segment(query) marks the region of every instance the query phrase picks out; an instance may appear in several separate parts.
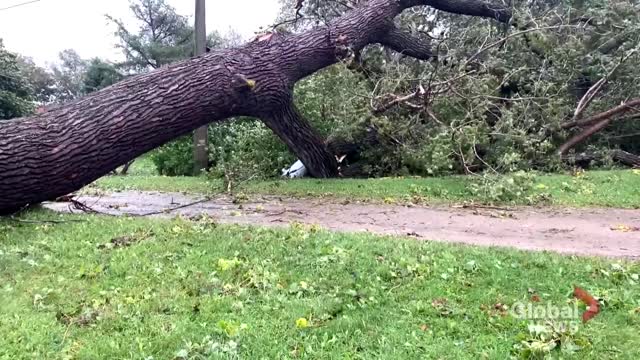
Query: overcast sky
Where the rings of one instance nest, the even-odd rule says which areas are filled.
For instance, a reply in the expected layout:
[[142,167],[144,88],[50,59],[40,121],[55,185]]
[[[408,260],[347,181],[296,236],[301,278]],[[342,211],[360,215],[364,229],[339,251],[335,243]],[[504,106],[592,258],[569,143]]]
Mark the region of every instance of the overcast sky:
[[[108,23],[103,15],[108,14],[133,24],[128,6],[129,0],[40,0],[33,3],[5,10],[0,10],[0,35],[7,49],[31,57],[40,65],[57,60],[57,53],[68,48],[74,49],[84,58],[99,57],[115,60],[122,59],[121,52],[113,48],[117,38],[113,37],[114,27]],[[272,24],[279,9],[278,0],[207,0],[206,4],[207,16],[207,32],[217,30],[223,34],[232,28],[247,39],[261,26]],[[167,0],[180,14],[189,16],[192,22],[195,5],[195,0]],[[0,9],[26,2],[31,0],[0,0]]]

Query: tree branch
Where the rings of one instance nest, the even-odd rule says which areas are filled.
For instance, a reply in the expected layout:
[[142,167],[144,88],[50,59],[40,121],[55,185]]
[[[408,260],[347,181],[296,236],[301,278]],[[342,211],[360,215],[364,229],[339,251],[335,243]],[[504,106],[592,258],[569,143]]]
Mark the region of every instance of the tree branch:
[[429,42],[423,40],[415,36],[404,30],[393,27],[380,41],[381,45],[388,47],[395,51],[414,58],[422,60],[427,60],[433,57],[433,54]]
[[501,4],[479,0],[409,0],[410,2],[417,3],[413,5],[427,5],[439,10],[455,14],[483,17],[487,18],[491,18],[503,23],[509,22],[512,16],[510,6]]
[[598,132],[607,126],[611,123],[612,119],[611,117],[604,119],[592,126],[586,129],[580,133],[576,135],[559,147],[558,152],[560,156],[565,155],[567,151],[574,147],[576,145],[585,140],[594,134]]
[[338,175],[338,165],[334,155],[328,151],[322,138],[299,112],[293,103],[284,104],[281,108],[260,119],[284,142],[285,142],[291,151],[296,154],[314,177],[321,178],[334,177]]
[[593,85],[585,94],[579,102],[574,114],[573,120],[579,119],[584,111],[590,104],[593,100],[597,94],[608,81],[609,79],[625,61],[633,55],[636,51],[631,51],[630,53],[622,57],[620,61],[608,74]]
[[573,137],[559,147],[558,152],[561,156],[566,154],[566,152],[578,144],[606,127],[613,121],[615,116],[626,112],[630,110],[640,111],[637,107],[633,107],[640,104],[640,99],[636,99],[609,110],[580,121],[574,121],[565,124],[561,127],[569,126],[567,127],[591,125],[589,127]]
[[601,121],[612,117],[618,115],[623,114],[629,111],[634,110],[638,111],[637,107],[640,106],[640,98],[639,98],[629,101],[607,111],[597,114],[585,119],[572,121],[562,124],[561,127],[563,129],[568,129],[579,126],[588,126]]
[[632,38],[632,33],[626,31],[612,37],[608,40],[599,46],[597,49],[601,54],[609,54],[621,47],[623,44]]
[[[409,103],[409,101],[422,96],[426,95],[426,90],[420,85],[418,89],[412,93],[403,96],[389,95],[394,98],[386,103],[376,107],[373,107],[372,114],[380,114],[385,112],[399,104],[406,104],[411,107],[417,106],[415,104]],[[423,108],[420,105],[419,108]]]

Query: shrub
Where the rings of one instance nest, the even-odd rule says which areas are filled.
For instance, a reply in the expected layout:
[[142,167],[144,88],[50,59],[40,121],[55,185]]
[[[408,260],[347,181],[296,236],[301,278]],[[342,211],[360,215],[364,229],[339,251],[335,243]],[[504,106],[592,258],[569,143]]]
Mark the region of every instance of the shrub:
[[157,169],[158,173],[162,175],[173,176],[183,176],[192,175],[193,171],[193,140],[191,135],[187,135],[179,138],[153,151],[150,156]]

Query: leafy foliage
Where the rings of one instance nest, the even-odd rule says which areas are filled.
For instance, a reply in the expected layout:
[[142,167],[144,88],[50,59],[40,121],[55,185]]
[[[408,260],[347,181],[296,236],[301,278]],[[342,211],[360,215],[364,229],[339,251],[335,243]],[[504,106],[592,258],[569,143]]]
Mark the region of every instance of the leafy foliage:
[[84,78],[87,68],[87,63],[74,49],[67,49],[59,53],[59,64],[52,66],[51,70],[55,83],[56,92],[55,95],[55,101],[61,103],[75,99],[85,94]]
[[0,120],[9,119],[26,115],[33,111],[32,99],[34,95],[33,90],[29,85],[28,79],[20,69],[18,57],[5,49],[0,38]]
[[98,58],[93,58],[89,63],[86,70],[83,81],[84,93],[90,93],[112,85],[123,79],[124,75],[118,70],[116,66],[111,63],[105,61]]
[[[552,0],[543,2],[513,1],[514,17],[511,26],[495,25],[493,21],[442,13],[426,7],[402,14],[399,25],[430,42],[440,58],[435,62],[418,62],[375,46],[367,48],[347,65],[350,70],[361,75],[354,86],[324,95],[343,100],[355,113],[364,114],[357,120],[342,116],[342,126],[334,127],[336,131],[355,135],[374,128],[378,137],[364,152],[365,171],[371,175],[410,174],[424,175],[465,174],[487,171],[506,172],[535,169],[554,172],[564,166],[557,155],[557,147],[576,131],[560,129],[560,125],[571,118],[585,92],[600,80],[606,81],[606,86],[599,91],[587,108],[587,114],[604,111],[640,92],[637,84],[639,51],[637,2],[617,1],[610,2],[592,1],[565,2]],[[633,152],[638,150],[639,123],[633,119],[617,121],[577,150],[593,153],[614,147]],[[356,5],[357,1],[311,1],[304,1],[300,13],[305,17],[290,27],[294,32],[331,20]],[[425,88],[424,94],[377,113],[378,108],[394,99],[416,92]],[[282,19],[293,18],[297,10],[293,1],[283,1]],[[328,107],[326,118],[339,118],[342,114],[335,107]],[[353,88],[357,98],[370,101],[354,101],[344,94]],[[311,105],[309,114],[320,107]]]
[[193,141],[191,136],[183,136],[153,151],[150,156],[155,165],[157,170],[160,175],[175,176],[180,176],[191,175],[193,172]]
[[39,104],[48,104],[55,101],[57,92],[56,81],[51,71],[37,65],[35,63],[32,59],[20,56],[18,58],[18,63],[21,71],[24,75],[34,93],[33,100]]
[[[359,144],[359,153],[356,161],[361,175],[377,176],[398,175],[439,176],[453,174],[505,173],[536,170],[552,172],[568,167],[567,159],[557,155],[558,147],[581,129],[562,129],[562,124],[572,119],[586,91],[600,81],[605,83],[577,117],[585,117],[611,108],[640,92],[637,81],[640,57],[637,2],[563,1],[550,0],[542,2],[513,1],[514,19],[509,26],[497,25],[490,20],[446,14],[427,7],[408,11],[399,18],[399,26],[431,43],[440,58],[429,62],[416,61],[377,46],[370,46],[355,57],[317,73],[297,84],[295,91],[296,104],[313,125],[331,142],[335,140]],[[640,123],[636,113],[627,118],[620,119],[576,148],[576,152],[587,152],[599,157],[592,165],[612,167],[608,150],[618,148],[631,152],[639,152]],[[294,22],[283,21],[297,17],[297,1],[282,1],[281,28],[294,32],[330,21],[357,5],[357,1],[304,1],[299,12],[303,17]],[[260,150],[253,159],[247,149],[234,148],[261,141],[248,140],[226,143],[228,153],[245,153],[235,168],[243,168],[259,177],[275,174],[274,160],[282,157],[280,148],[274,148],[272,154]],[[412,93],[416,95],[382,111],[378,110],[394,100]],[[260,133],[255,131],[246,134],[252,138]]]
[[256,119],[244,118],[211,127],[209,140],[210,146],[209,150],[211,162],[213,166],[210,174],[217,178],[227,178],[231,177],[236,180],[259,179],[278,175],[280,169],[291,163],[293,158],[283,143],[262,123]]

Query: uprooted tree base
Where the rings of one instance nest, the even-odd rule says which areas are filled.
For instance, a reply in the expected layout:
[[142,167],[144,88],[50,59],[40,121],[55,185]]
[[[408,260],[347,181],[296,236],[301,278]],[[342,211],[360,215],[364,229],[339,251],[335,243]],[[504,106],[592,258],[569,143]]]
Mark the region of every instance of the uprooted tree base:
[[426,5],[448,12],[485,17],[507,22],[511,16],[509,8],[476,0],[371,0],[327,25],[294,35],[268,33],[239,48],[216,51],[137,76],[40,115],[3,122],[0,126],[0,213],[10,213],[28,205],[52,199],[79,189],[142,154],[208,123],[219,121],[235,116],[251,116],[259,118],[278,135],[303,162],[314,177],[332,177],[338,175],[338,165],[335,158],[327,149],[323,140],[295,108],[292,101],[292,88],[297,81],[335,63],[370,44],[378,43],[418,59],[429,59],[432,55],[429,44],[394,26],[394,18],[407,8]]

